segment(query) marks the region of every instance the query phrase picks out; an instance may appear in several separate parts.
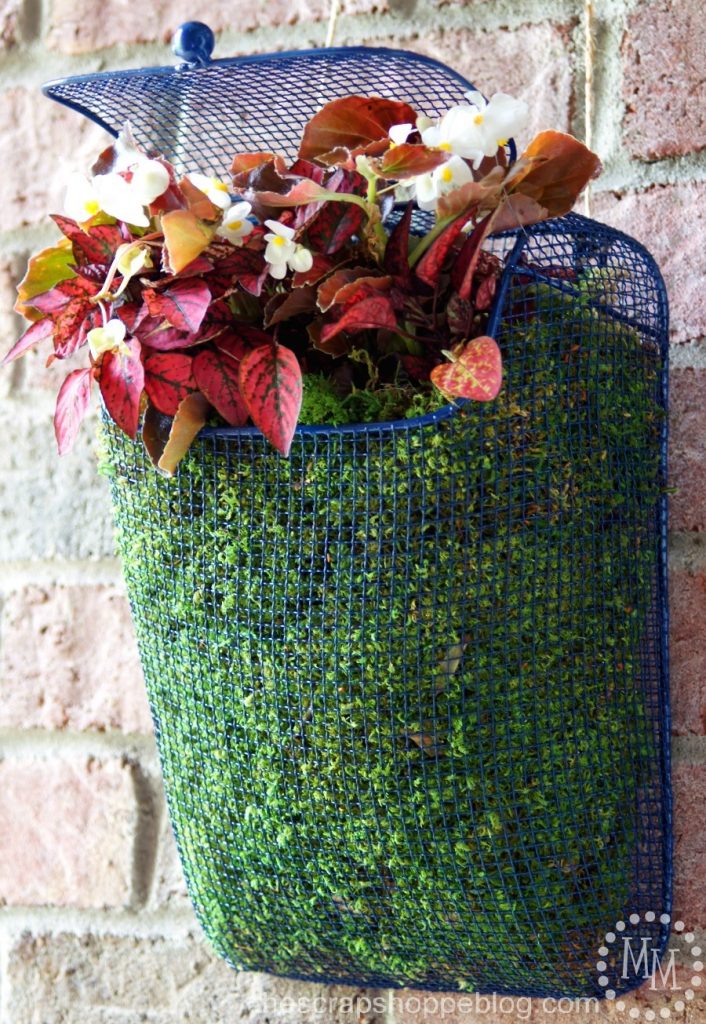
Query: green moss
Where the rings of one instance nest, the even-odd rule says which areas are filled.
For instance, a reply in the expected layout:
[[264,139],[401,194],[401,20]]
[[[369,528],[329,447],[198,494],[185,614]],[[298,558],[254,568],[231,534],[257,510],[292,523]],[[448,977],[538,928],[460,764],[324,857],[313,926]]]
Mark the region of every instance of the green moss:
[[442,400],[439,392],[430,384],[417,387],[409,386],[384,385],[374,389],[359,389],[341,398],[332,381],[321,374],[308,374],[303,377],[303,398],[299,421],[303,425],[318,425],[325,424],[335,426],[347,424],[385,422],[424,415],[437,409]]
[[[155,720],[170,808],[194,905],[215,947],[235,965],[297,975],[452,988],[524,988],[537,992],[591,990],[598,934],[621,914],[634,887],[639,795],[657,755],[641,677],[656,569],[654,510],[658,494],[658,357],[630,330],[593,311],[585,300],[545,288],[518,293],[531,315],[508,319],[500,339],[506,365],[504,389],[495,404],[467,404],[439,423],[385,432],[298,435],[286,462],[257,437],[205,438],[195,446],[175,480],[163,480],[144,462],[141,448],[108,429],[106,442],[122,555]],[[307,409],[343,415],[324,385],[309,391]]]

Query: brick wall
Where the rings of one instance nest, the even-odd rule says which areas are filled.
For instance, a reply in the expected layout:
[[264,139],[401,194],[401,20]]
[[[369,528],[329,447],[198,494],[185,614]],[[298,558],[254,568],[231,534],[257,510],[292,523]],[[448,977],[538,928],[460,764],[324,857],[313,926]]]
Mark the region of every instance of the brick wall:
[[[106,486],[95,474],[90,430],[84,430],[77,452],[59,462],[50,427],[54,385],[35,358],[0,374],[0,1024],[116,1024],[197,1022],[205,1024],[361,1021],[402,1024],[515,1021],[520,1013],[490,1012],[459,997],[426,1004],[412,992],[392,1003],[386,994],[312,986],[230,971],[205,948],[186,898],[162,800],[157,760],[118,566],[114,557]],[[706,346],[704,342],[706,243],[703,74],[706,63],[706,33],[699,0],[595,0],[595,144],[607,168],[594,193],[594,215],[634,234],[654,252],[666,277],[671,299],[673,356],[671,456],[671,565],[678,910],[692,927],[706,928],[706,842],[702,831],[706,752]],[[29,251],[54,237],[44,213],[60,207],[64,172],[85,166],[104,140],[101,131],[40,97],[38,85],[52,76],[170,61],[164,42],[182,19],[203,18],[218,32],[217,56],[323,44],[326,0],[146,0],[0,0],[0,324],[6,348],[21,326],[11,312],[13,287]],[[468,75],[487,92],[503,86],[531,103],[533,128],[556,126],[584,133],[582,5],[574,0],[344,0],[337,42],[396,44],[439,57]],[[557,1019],[535,1003],[527,1009],[534,1024]],[[696,1002],[691,1022],[706,1021],[705,1004]],[[570,1020],[596,1019],[575,1006]]]

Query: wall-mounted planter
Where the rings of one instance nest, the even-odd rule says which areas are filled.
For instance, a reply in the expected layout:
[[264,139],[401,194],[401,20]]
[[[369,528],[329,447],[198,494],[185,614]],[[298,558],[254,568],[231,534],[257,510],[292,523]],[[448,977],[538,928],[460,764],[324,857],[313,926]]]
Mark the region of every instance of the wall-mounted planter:
[[[194,906],[214,946],[234,965],[309,979],[447,990],[465,988],[534,994],[603,995],[594,966],[606,931],[632,913],[669,912],[671,872],[665,569],[666,303],[662,281],[649,255],[632,240],[575,215],[492,241],[507,262],[488,330],[504,351],[505,385],[494,404],[446,407],[422,419],[364,426],[299,428],[288,461],[275,454],[256,429],[205,429],[171,481],[148,466],[142,448],[106,425],[104,443],[125,572],[153,714],[171,817]],[[393,94],[434,115],[461,99],[468,84],[440,64],[396,51],[354,49],[211,62],[195,48],[190,67],[77,78],[49,86],[48,93],[115,130],[130,116],[139,140],[152,142],[183,169],[223,171],[234,143],[290,152],[303,124],[324,100],[356,91]],[[609,954],[605,976],[616,993],[640,981]],[[641,929],[659,948],[668,932],[658,915]]]

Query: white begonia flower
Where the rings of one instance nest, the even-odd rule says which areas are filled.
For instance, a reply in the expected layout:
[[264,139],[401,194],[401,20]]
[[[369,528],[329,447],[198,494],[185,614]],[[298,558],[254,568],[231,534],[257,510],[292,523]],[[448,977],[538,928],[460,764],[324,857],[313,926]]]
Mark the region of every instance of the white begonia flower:
[[253,229],[253,224],[247,219],[251,212],[251,204],[242,200],[234,204],[225,211],[221,224],[217,230],[218,235],[225,238],[235,245],[240,246]]
[[484,156],[492,156],[514,136],[526,126],[529,109],[527,103],[504,93],[495,93],[488,102],[478,91],[471,91],[465,94],[472,106],[474,113],[473,119],[478,131]]
[[208,176],[200,173],[191,173],[188,176],[192,184],[206,195],[209,200],[216,206],[223,210],[228,209],[231,205],[231,201],[229,193],[229,188],[226,182],[217,177]]
[[447,151],[457,156],[472,160],[474,167],[478,167],[483,158],[483,145],[484,139],[480,131],[480,126],[474,121],[479,111],[474,107],[463,103],[453,107],[436,123],[424,129],[421,134],[424,145]]
[[435,211],[438,198],[460,187],[473,179],[473,175],[466,161],[459,156],[454,155],[446,162],[429,173],[421,175],[414,179],[417,204],[421,210]]
[[170,182],[169,172],[165,166],[157,160],[143,158],[133,166],[131,179],[129,183],[131,190],[137,199],[147,206],[151,204],[168,189]]
[[414,126],[410,123],[405,123],[391,126],[388,132],[389,137],[394,145],[400,145],[406,142],[408,137],[414,129]]
[[288,268],[294,271],[305,272],[313,267],[313,255],[305,247],[294,242],[295,229],[274,220],[266,220],[265,225],[271,230],[263,237],[267,243],[264,255],[270,275],[276,279],[282,279],[286,274]]
[[93,328],[87,333],[87,340],[91,354],[95,360],[105,352],[117,349],[121,354],[129,355],[130,351],[124,340],[126,332],[126,325],[120,319],[110,319],[103,327]]
[[118,172],[110,172],[106,174],[94,177],[93,184],[102,211],[128,224],[143,227],[149,226],[150,221],[145,211],[144,204],[135,193],[128,182]]
[[297,245],[294,254],[289,258],[288,263],[292,270],[298,272],[307,272],[313,267],[313,256],[310,250],[301,245]]
[[64,208],[67,216],[80,223],[88,221],[100,211],[100,205],[94,185],[83,175],[75,171],[68,179],[64,204]]

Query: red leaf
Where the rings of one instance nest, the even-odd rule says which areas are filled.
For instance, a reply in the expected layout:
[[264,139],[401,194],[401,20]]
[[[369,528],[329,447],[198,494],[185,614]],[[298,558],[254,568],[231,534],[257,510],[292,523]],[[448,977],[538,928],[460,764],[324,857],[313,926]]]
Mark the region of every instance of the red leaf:
[[334,268],[336,264],[325,256],[318,253],[313,253],[313,263],[312,267],[309,271],[299,272],[295,272],[292,279],[292,287],[297,288],[316,283],[328,274]]
[[8,352],[2,361],[2,365],[8,364],[22,355],[36,344],[52,336],[54,327],[52,320],[49,318],[45,318],[31,325],[23,334]]
[[347,308],[337,321],[324,325],[321,334],[322,347],[343,330],[351,333],[370,328],[384,328],[392,330],[397,329],[397,321],[392,303],[386,295],[373,295]]
[[88,367],[71,371],[63,382],[57,397],[54,419],[54,428],[60,456],[66,454],[73,446],[81,423],[88,409],[90,402],[90,393],[93,376],[92,370]]
[[[331,201],[314,207],[318,212],[305,224],[309,245],[318,252],[332,254],[341,249],[359,230],[365,219],[365,212],[360,206],[344,202]],[[341,194],[361,194],[365,188],[365,181],[359,174],[347,172],[339,169],[331,176],[326,184],[327,190]],[[302,214],[307,215],[308,211],[303,209]]]
[[68,218],[58,215],[52,215],[52,218],[62,232],[72,243],[75,255],[79,263],[99,264],[110,265],[119,246],[126,241],[120,228],[116,225],[100,225],[92,226],[85,230],[74,221]]
[[35,296],[32,300],[32,306],[44,314],[51,314],[56,313],[65,308],[72,299],[79,298],[87,299],[97,294],[99,290],[98,284],[82,277],[75,277],[59,283],[47,291]]
[[361,279],[370,277],[370,268],[364,267],[355,267],[351,268],[342,268],[334,272],[319,286],[317,296],[317,304],[323,313],[340,300],[336,297],[342,288],[352,282]]
[[386,246],[383,262],[383,266],[386,272],[401,279],[404,287],[409,284],[411,277],[409,262],[409,249],[410,229],[414,207],[414,203],[410,202],[407,206],[403,215],[391,233]]
[[494,339],[488,336],[482,336],[469,342],[455,361],[437,366],[431,371],[431,380],[446,396],[485,401],[491,401],[498,395],[502,381],[502,360],[500,351]]
[[214,298],[223,298],[233,293],[238,286],[250,294],[257,297],[261,294],[263,284],[267,277],[268,269],[263,253],[249,248],[239,248],[228,244],[216,250],[218,256],[214,270],[206,275],[206,280]]
[[181,280],[161,293],[150,289],[144,289],[144,300],[151,317],[165,320],[176,330],[192,334],[197,332],[211,303],[211,293],[206,282],[197,278]]
[[103,355],[99,372],[99,383],[102,396],[110,416],[119,427],[132,438],[136,436],[139,420],[141,398],[144,387],[144,370],[140,357],[140,344],[136,339],[132,339],[126,342],[130,351],[130,356],[123,355],[117,350],[107,352]]
[[[268,207],[294,207],[324,201],[328,190],[324,187],[309,179],[305,178],[297,182],[286,192],[282,193],[271,191],[260,191],[256,193],[258,202]],[[250,202],[254,196],[248,191],[245,196]]]
[[302,380],[300,367],[294,352],[274,342],[259,347],[248,353],[240,364],[240,390],[254,423],[282,455],[288,457],[302,401]]
[[182,400],[190,393],[197,389],[192,370],[193,366],[193,357],[180,353],[158,354],[147,357],[144,364],[144,387],[150,400],[158,410],[167,415],[175,415]]
[[449,153],[417,144],[404,143],[392,147],[380,158],[371,160],[371,165],[379,176],[388,180],[402,181],[434,170],[448,160]]
[[389,142],[388,131],[391,126],[402,123],[416,124],[417,112],[406,103],[375,97],[347,96],[328,103],[310,120],[304,131],[298,155],[305,160],[321,160],[329,162],[326,158],[332,150],[345,149],[353,154],[380,140]]
[[70,301],[58,314],[55,319],[53,336],[55,353],[58,358],[65,358],[73,353],[85,340],[87,330],[96,325],[91,317],[100,315],[96,307],[79,295]]
[[274,154],[267,152],[257,152],[255,153],[245,153],[237,154],[233,159],[231,166],[231,175],[247,174],[264,164],[273,163],[278,159]]
[[432,287],[436,286],[445,264],[446,260],[457,241],[465,222],[464,218],[460,217],[451,222],[426,251],[416,266],[415,271],[417,277]]
[[231,426],[242,427],[248,420],[248,409],[240,393],[239,380],[239,365],[238,361],[220,350],[203,350],[198,353],[194,360],[193,370],[198,387],[217,411]]
[[231,357],[239,360],[243,358],[249,346],[257,346],[271,343],[272,339],[270,335],[256,328],[238,322],[236,326],[237,332],[233,330],[224,332],[216,338],[214,343],[217,348]]

